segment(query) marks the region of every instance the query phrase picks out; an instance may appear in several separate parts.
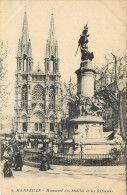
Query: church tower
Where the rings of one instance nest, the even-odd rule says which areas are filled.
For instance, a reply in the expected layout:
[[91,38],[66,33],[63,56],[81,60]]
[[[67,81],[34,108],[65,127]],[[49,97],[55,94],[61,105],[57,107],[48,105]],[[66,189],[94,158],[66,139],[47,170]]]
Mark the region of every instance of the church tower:
[[31,100],[30,102],[31,97],[30,92],[32,77],[33,64],[32,51],[31,42],[29,38],[28,25],[27,18],[27,14],[28,13],[24,12],[24,16],[23,23],[21,38],[19,40],[18,44],[17,61],[16,80],[15,92],[16,96],[16,100],[15,109],[16,113],[15,122],[15,130],[19,132],[25,131],[26,132],[28,131],[29,127],[29,117],[31,109]]
[[15,131],[21,134],[25,134],[29,135],[34,134],[38,134],[41,136],[53,137],[57,135],[60,128],[61,119],[62,111],[62,93],[60,77],[59,68],[58,45],[55,36],[54,17],[52,13],[51,20],[50,24],[49,35],[46,45],[46,52],[44,62],[45,68],[45,72],[42,71],[40,66],[38,65],[37,69],[33,71],[33,62],[31,42],[29,38],[28,26],[27,19],[27,15],[25,11],[23,22],[22,34],[18,44],[17,63],[16,79],[16,83],[15,92],[16,96],[15,113],[16,113],[15,120]]
[[51,17],[50,26],[49,33],[49,37],[46,44],[46,48],[45,63],[45,73],[56,74],[54,73],[58,74],[59,72],[59,62],[58,51],[58,47],[57,40],[55,38],[55,32],[54,21],[54,17],[52,13]]
[[60,121],[60,118],[62,110],[61,106],[62,104],[62,93],[60,77],[61,77],[59,71],[59,62],[58,49],[58,45],[57,41],[55,37],[54,14],[51,14],[51,18],[49,31],[49,35],[48,39],[46,43],[45,64],[45,72],[46,78],[45,82],[46,86],[46,114],[48,114],[48,129],[51,131],[56,131],[57,133],[58,127],[58,121]]

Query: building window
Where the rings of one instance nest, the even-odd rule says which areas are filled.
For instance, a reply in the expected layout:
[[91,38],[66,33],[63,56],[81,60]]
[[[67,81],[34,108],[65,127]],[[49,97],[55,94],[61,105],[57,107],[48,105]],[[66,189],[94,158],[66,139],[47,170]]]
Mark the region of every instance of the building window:
[[35,123],[35,131],[38,131],[38,123]]
[[21,69],[21,60],[19,60],[19,72]]
[[22,88],[22,102],[21,107],[27,109],[28,96],[28,92],[27,85],[25,83]]
[[42,123],[35,123],[35,131],[42,131]]
[[56,108],[55,107],[55,87],[53,86],[51,86],[49,90],[49,103],[50,109]]
[[39,123],[39,131],[42,131],[42,123]]
[[27,132],[27,122],[23,122],[23,123],[22,127],[24,132]]
[[52,123],[50,123],[50,131],[54,131],[54,124]]
[[50,72],[54,72],[54,67],[53,58],[50,62]]
[[35,100],[44,100],[45,98],[45,92],[44,88],[40,85],[36,85],[32,93],[32,99]]

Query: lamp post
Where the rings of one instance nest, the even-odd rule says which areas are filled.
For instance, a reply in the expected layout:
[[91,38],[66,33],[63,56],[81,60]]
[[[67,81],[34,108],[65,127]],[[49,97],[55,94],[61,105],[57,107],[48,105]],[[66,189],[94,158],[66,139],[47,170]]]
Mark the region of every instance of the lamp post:
[[81,166],[82,164],[82,154],[83,146],[82,145],[83,143],[81,141],[80,145],[81,151]]
[[54,140],[52,140],[52,158],[53,156],[53,152]]

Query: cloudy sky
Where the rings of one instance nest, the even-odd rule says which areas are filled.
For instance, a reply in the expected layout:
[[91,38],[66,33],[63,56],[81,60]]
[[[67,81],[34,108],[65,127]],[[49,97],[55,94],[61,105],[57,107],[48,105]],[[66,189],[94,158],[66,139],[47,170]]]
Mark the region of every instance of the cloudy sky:
[[75,82],[76,80],[75,70],[78,69],[80,62],[80,50],[76,57],[75,54],[77,48],[78,42],[79,37],[83,29],[84,25],[88,22],[89,34],[90,34],[89,41],[89,51],[94,53],[95,57],[93,61],[94,65],[101,67],[105,62],[104,56],[106,55],[112,58],[109,54],[112,52],[117,55],[120,56],[125,53],[126,45],[126,20],[127,22],[126,13],[126,1],[122,0],[116,1],[118,0],[95,0],[84,1],[76,0],[61,1],[55,0],[50,1],[36,0],[31,0],[25,1],[17,0],[0,0],[0,39],[5,42],[3,44],[8,44],[9,50],[8,60],[7,58],[9,72],[8,76],[8,80],[11,81],[11,85],[12,91],[9,105],[11,110],[13,108],[14,100],[14,86],[16,66],[16,60],[18,40],[21,35],[24,11],[26,6],[27,13],[29,32],[30,37],[31,41],[34,61],[34,70],[37,66],[37,62],[40,62],[40,66],[44,71],[44,62],[46,42],[48,38],[51,14],[53,11],[55,23],[55,32],[59,47],[60,69],[62,81],[68,81],[71,76]]

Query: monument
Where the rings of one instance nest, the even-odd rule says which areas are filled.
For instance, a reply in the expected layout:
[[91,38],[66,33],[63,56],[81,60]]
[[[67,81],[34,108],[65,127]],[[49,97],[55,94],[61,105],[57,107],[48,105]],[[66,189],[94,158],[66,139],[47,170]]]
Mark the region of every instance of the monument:
[[72,107],[73,116],[74,116],[70,121],[70,129],[69,134],[73,139],[75,144],[77,144],[77,148],[75,149],[74,153],[76,153],[80,152],[80,146],[82,143],[83,147],[83,152],[87,154],[108,154],[108,153],[111,148],[113,143],[112,142],[105,139],[103,133],[103,127],[104,121],[102,117],[102,110],[103,100],[98,97],[94,97],[94,85],[95,71],[93,66],[92,63],[94,56],[93,52],[89,52],[88,47],[88,28],[87,23],[84,27],[83,31],[78,42],[78,47],[80,47],[81,55],[81,59],[80,68],[75,72],[77,75],[77,97],[76,97],[78,100],[76,104],[74,100],[74,104]]

